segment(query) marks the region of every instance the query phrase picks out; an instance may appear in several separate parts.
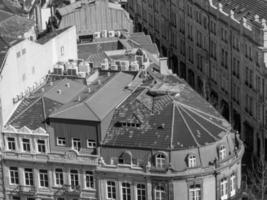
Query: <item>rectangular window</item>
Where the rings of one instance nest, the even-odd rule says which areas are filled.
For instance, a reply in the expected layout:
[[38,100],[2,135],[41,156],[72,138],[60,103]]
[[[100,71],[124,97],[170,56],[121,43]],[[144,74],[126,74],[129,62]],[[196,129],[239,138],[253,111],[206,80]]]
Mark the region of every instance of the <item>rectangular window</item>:
[[137,200],[146,200],[146,188],[145,184],[137,184]]
[[189,189],[189,200],[201,200],[201,190],[199,185],[195,185],[197,186],[191,186]]
[[76,170],[72,170],[70,171],[71,185],[72,190],[73,189],[77,189],[78,186],[79,188],[79,182],[78,171]]
[[107,199],[112,200],[110,199],[115,200],[116,198],[116,189],[115,182],[113,181],[107,181]]
[[33,186],[33,170],[28,168],[25,168],[24,172],[25,174],[25,185],[29,186]]
[[8,150],[16,150],[16,146],[15,139],[16,138],[10,137],[7,138],[8,145],[6,146],[8,146]]
[[227,179],[225,178],[226,179],[222,179],[220,185],[220,190],[221,200],[226,200],[228,198],[227,189]]
[[42,187],[48,187],[48,174],[47,170],[39,170],[40,185]]
[[39,153],[45,153],[46,151],[46,149],[45,140],[37,140],[38,150]]
[[64,46],[62,46],[60,50],[61,54],[61,56],[64,56]]
[[19,184],[19,179],[18,168],[16,167],[10,167],[10,183],[13,184]]
[[57,137],[57,145],[60,146],[66,146],[66,139],[63,137]]
[[23,56],[26,52],[26,49],[24,47],[22,50],[22,54]]
[[28,152],[32,151],[31,150],[30,145],[30,139],[23,138],[22,140],[23,150],[23,151]]
[[81,143],[80,139],[76,138],[72,138],[72,148],[75,150],[80,151],[81,147]]
[[96,142],[97,141],[88,139],[87,142],[87,148],[95,148],[96,146]]
[[230,195],[233,196],[236,194],[236,176],[234,173],[232,176],[231,174],[230,181]]
[[62,186],[64,184],[63,175],[63,170],[58,168],[55,170],[55,180],[56,178],[55,182],[57,186]]
[[94,181],[94,177],[93,172],[89,171],[86,171],[85,176],[86,185],[85,183],[86,187],[87,188],[94,189],[95,187]]
[[17,58],[19,58],[21,55],[21,53],[19,52],[16,53]]
[[123,184],[122,182],[122,189],[121,187],[122,191],[122,200],[131,200],[131,188],[130,183],[128,183],[124,182]]

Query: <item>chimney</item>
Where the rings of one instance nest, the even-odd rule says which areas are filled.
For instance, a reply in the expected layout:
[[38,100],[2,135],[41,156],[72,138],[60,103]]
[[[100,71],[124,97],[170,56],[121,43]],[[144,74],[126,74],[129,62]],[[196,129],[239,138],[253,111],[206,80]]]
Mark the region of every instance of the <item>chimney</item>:
[[160,73],[163,75],[167,75],[171,73],[169,73],[168,64],[168,58],[167,57],[163,57],[159,59],[160,71]]
[[89,87],[88,89],[88,93],[91,93],[91,88]]
[[53,82],[51,80],[50,85],[51,86],[53,86]]
[[59,89],[58,88],[57,92],[59,95],[63,92]]
[[98,79],[98,84],[101,85],[101,81],[102,80]]

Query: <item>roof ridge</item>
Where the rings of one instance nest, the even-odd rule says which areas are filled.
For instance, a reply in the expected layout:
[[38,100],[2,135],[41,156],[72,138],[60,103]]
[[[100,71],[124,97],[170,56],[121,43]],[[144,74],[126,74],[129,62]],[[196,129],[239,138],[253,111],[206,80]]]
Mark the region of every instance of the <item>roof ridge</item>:
[[[206,118],[197,112],[194,112],[194,113],[205,120],[209,121],[209,122],[218,127],[225,130],[226,132],[228,129],[224,127],[217,124],[211,120],[207,118]],[[209,116],[219,120],[222,121],[222,118],[218,118],[212,115],[210,115],[201,111],[199,112],[202,113],[203,113]],[[180,103],[180,102],[176,102],[178,103],[185,107],[188,107],[185,105]],[[197,111],[195,110],[199,111],[199,110],[192,108],[192,110]],[[189,107],[191,108],[190,105]]]
[[198,147],[200,146],[200,145],[192,132],[192,129],[191,131],[190,127],[187,122],[182,113],[180,109],[181,108],[176,105],[175,106],[176,108],[179,112],[185,124],[191,135]]
[[185,107],[187,107],[200,113],[202,113],[209,116],[219,120],[223,119],[221,117],[217,117],[213,115],[207,113],[194,107],[180,102],[181,101],[176,101],[176,103],[180,104]]
[[[50,117],[55,116],[64,112],[71,109],[72,108],[73,108],[81,104],[81,102],[79,103],[74,105],[70,105],[68,106],[62,110],[54,113],[50,113],[52,114],[49,116],[52,116]],[[46,98],[50,100],[52,99]],[[61,105],[64,106],[64,105],[65,104]]]
[[170,144],[170,148],[173,149],[173,139],[174,125],[175,111],[175,105],[176,104],[172,103],[173,108],[172,111],[172,120],[171,135]]
[[209,132],[211,131],[209,131],[200,123],[194,118],[193,118],[191,114],[189,114],[187,110],[184,108],[180,108],[194,121],[204,130],[212,137],[216,140],[220,139],[216,137]]
[[94,111],[87,103],[83,102],[83,105],[84,103],[86,107],[95,115],[98,120],[102,120],[100,118]]

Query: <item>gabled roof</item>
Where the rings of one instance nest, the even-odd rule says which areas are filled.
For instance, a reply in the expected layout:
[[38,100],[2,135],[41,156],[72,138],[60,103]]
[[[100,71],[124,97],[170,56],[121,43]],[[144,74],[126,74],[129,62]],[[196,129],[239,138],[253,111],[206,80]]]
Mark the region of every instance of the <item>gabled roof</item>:
[[[107,134],[103,142],[104,145],[128,148],[133,147],[156,149],[168,149],[172,150],[199,147],[219,141],[224,135],[228,133],[231,127],[229,123],[207,102],[185,83],[177,81],[178,79],[173,76],[149,89],[140,88],[135,91],[115,112]],[[133,126],[128,119],[132,119],[132,116],[136,116],[141,123],[140,127]]]

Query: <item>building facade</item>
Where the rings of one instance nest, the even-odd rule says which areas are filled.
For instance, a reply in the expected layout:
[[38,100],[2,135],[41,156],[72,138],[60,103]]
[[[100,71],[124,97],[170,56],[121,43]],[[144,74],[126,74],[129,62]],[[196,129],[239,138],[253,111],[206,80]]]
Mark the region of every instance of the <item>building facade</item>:
[[190,0],[167,0],[163,1],[151,0],[128,0],[128,10],[135,24],[136,30],[148,33],[157,44],[163,56],[168,56],[171,69],[177,74],[184,79],[195,89],[207,99],[210,103],[220,111],[225,118],[231,122],[234,128],[239,131],[247,146],[247,152],[253,152],[260,157],[262,155],[267,155],[266,136],[266,109],[264,104],[266,97],[266,83],[265,79],[266,61],[266,12],[264,12],[267,8],[266,2],[262,1],[243,1],[239,0],[229,1],[204,0],[200,1]]
[[[105,56],[102,60],[100,66],[84,61],[71,61],[54,65],[52,72],[48,75],[45,83],[23,98],[2,128],[1,139],[1,161],[2,199],[11,200],[53,199],[60,200],[93,199],[104,200],[108,199],[113,200],[198,200],[231,199],[239,196],[241,189],[241,161],[244,151],[244,146],[237,133],[233,131],[230,124],[203,98],[196,93],[186,82],[170,72],[167,65],[166,59],[155,56],[154,45],[143,44],[146,49],[138,47],[102,52]],[[134,34],[123,42],[137,46],[142,37],[147,39],[146,35]]]
[[32,91],[40,86],[44,82],[44,78],[57,62],[62,61],[66,61],[69,59],[77,59],[77,52],[76,31],[75,26],[67,29],[58,31],[53,33],[50,33],[36,41],[32,41],[27,39],[20,41],[16,41],[12,44],[4,43],[2,44],[6,44],[0,47],[3,48],[0,71],[0,102],[2,121],[0,124],[5,124],[18,104],[20,103],[24,96],[26,96]]

